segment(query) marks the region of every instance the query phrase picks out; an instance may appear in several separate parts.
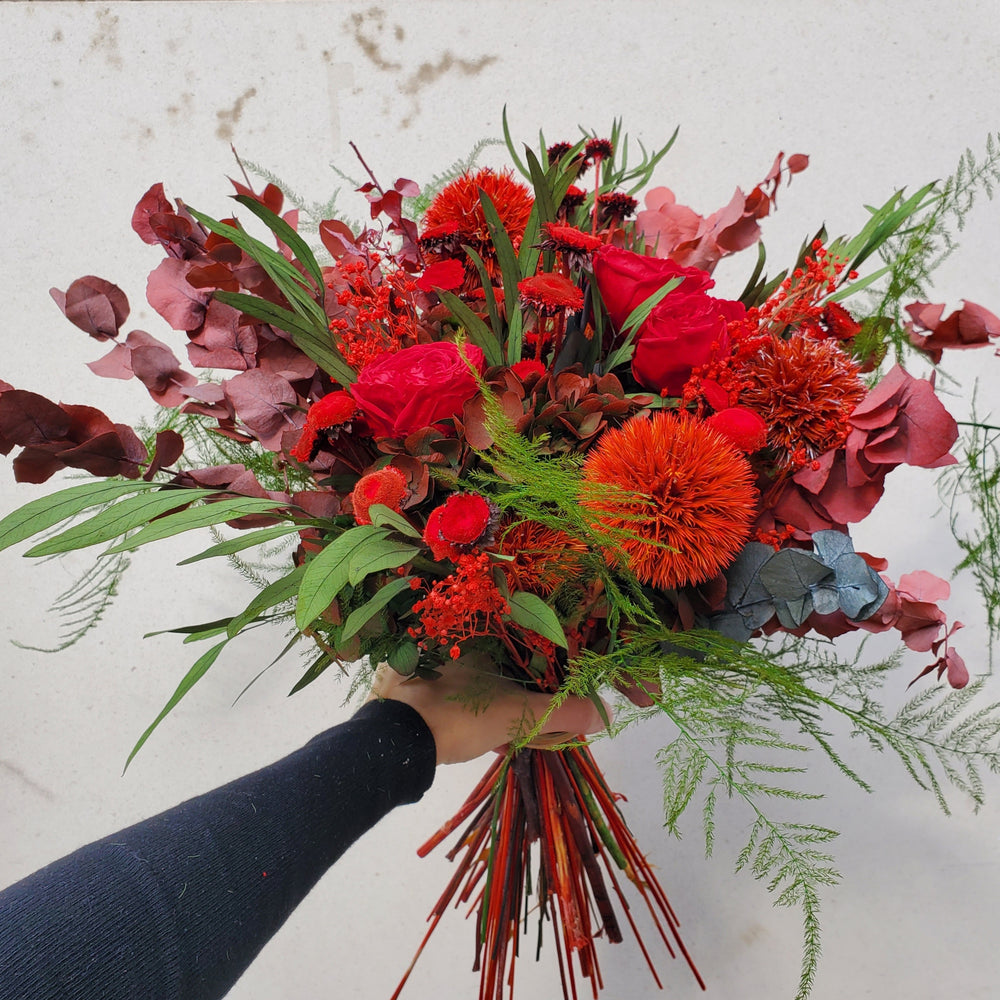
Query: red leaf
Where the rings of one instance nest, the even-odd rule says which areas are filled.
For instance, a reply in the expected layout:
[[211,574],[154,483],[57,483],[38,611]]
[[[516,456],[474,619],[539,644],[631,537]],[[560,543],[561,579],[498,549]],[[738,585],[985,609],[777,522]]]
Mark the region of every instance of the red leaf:
[[143,477],[144,480],[149,481],[164,467],[174,464],[183,452],[184,446],[184,441],[181,435],[174,430],[168,429],[157,433],[156,437],[153,457]]
[[279,451],[282,432],[292,424],[289,407],[296,403],[296,394],[287,381],[279,376],[258,370],[249,370],[223,382],[224,390],[240,421],[249,428],[268,450]]
[[258,338],[254,328],[240,323],[241,312],[212,298],[208,305],[201,328],[190,334],[191,341],[188,346],[189,361],[196,367],[215,368],[242,371],[255,367]]
[[150,223],[150,217],[155,214],[166,214],[172,212],[171,202],[165,197],[163,183],[156,183],[148,189],[139,201],[133,213],[131,223],[134,230],[146,244],[156,245],[160,241],[154,233]]
[[[40,444],[55,440],[62,440],[68,435],[71,424],[71,417],[63,408],[43,396],[25,390],[11,389],[0,394],[0,438],[22,446]],[[10,453],[8,447],[4,454]]]
[[319,226],[319,233],[320,239],[324,246],[335,259],[339,259],[343,256],[357,252],[355,235],[347,225],[337,220],[323,220]]
[[104,279],[90,275],[75,280],[64,293],[55,288],[50,289],[50,294],[61,310],[70,321],[96,339],[102,341],[115,338],[129,313],[129,305],[126,295],[119,287]]
[[187,280],[187,275],[194,265],[186,261],[168,257],[150,273],[147,282],[147,301],[174,329],[186,331],[196,330],[203,322],[211,293],[197,290]]

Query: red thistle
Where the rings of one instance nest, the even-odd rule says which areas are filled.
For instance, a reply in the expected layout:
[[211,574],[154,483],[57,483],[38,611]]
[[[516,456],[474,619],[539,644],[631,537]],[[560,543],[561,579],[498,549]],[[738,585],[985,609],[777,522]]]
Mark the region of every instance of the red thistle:
[[587,161],[609,159],[613,154],[613,144],[609,139],[597,138],[593,138],[585,144],[584,154]]
[[634,212],[638,204],[638,200],[623,192],[613,191],[597,195],[597,204],[600,215],[601,225],[607,226],[619,223]]
[[590,269],[591,254],[603,244],[602,240],[571,226],[549,222],[542,225],[545,235],[539,246],[540,250],[560,253],[569,269]]
[[313,460],[324,442],[333,436],[357,414],[357,408],[351,395],[344,391],[336,391],[328,394],[313,404],[308,411],[306,421],[299,439],[289,455],[303,463]]
[[570,212],[578,208],[583,205],[586,198],[586,192],[582,189],[572,184],[566,192],[560,207],[561,212]]
[[525,185],[514,180],[511,172],[485,168],[465,174],[445,186],[430,205],[424,217],[424,242],[429,234],[440,235],[454,241],[456,249],[426,247],[433,254],[460,257],[466,269],[466,291],[479,284],[478,272],[461,250],[461,245],[470,245],[481,255],[492,281],[500,272],[480,199],[481,190],[491,200],[515,249],[517,249],[523,236],[533,204],[531,193]]
[[581,308],[584,302],[584,295],[581,289],[563,275],[555,273],[541,273],[519,281],[518,286],[521,302],[543,316],[553,316],[566,309],[575,310]]
[[760,415],[768,426],[768,445],[776,452],[779,467],[786,469],[803,464],[840,445],[851,430],[849,416],[866,392],[858,367],[832,340],[818,341],[799,333],[786,340],[772,337],[749,362],[743,374],[744,386],[739,402]]
[[399,513],[401,504],[408,490],[408,484],[405,475],[397,468],[391,465],[362,476],[356,484],[351,496],[356,521],[359,525],[370,524],[369,508],[376,504],[384,505]]
[[632,572],[642,581],[664,589],[706,581],[730,563],[746,542],[755,512],[757,496],[750,464],[726,438],[701,422],[660,411],[648,419],[637,417],[606,433],[588,455],[583,468],[583,480],[592,486],[582,503],[594,513],[600,526],[622,536],[618,543]]

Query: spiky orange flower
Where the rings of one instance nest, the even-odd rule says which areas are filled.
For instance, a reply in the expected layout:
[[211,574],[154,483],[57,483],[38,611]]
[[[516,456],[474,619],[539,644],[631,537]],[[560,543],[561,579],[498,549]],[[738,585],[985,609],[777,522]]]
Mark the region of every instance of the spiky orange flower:
[[[581,503],[595,513],[600,526],[622,535],[620,546],[628,566],[640,580],[664,589],[708,580],[733,560],[747,539],[757,500],[753,473],[747,460],[728,440],[701,421],[658,410],[651,418],[633,417],[619,428],[606,432],[584,462],[583,478],[591,487]],[[611,486],[605,493],[600,486]]]
[[[531,193],[525,185],[514,180],[511,170],[497,171],[483,167],[478,171],[464,174],[444,187],[427,209],[423,222],[423,231],[432,237],[421,245],[429,262],[449,255],[461,260],[467,271],[467,280],[478,286],[478,273],[461,248],[463,244],[473,247],[483,259],[492,281],[497,277],[499,270],[480,198],[481,189],[491,200],[515,249],[519,248],[533,204]],[[443,246],[434,236],[447,230],[449,245]]]
[[582,557],[587,551],[586,544],[566,533],[532,520],[520,520],[501,527],[498,533],[498,548],[501,553],[513,557],[512,561],[501,562],[500,566],[512,591],[528,591],[547,598],[564,580],[574,578],[578,573]]
[[745,385],[739,403],[759,413],[768,425],[768,444],[775,452],[779,469],[793,469],[840,445],[850,430],[848,419],[855,406],[864,398],[866,390],[857,365],[833,340],[817,340],[797,333],[787,340],[776,338],[766,342],[755,356],[749,359],[744,373]]

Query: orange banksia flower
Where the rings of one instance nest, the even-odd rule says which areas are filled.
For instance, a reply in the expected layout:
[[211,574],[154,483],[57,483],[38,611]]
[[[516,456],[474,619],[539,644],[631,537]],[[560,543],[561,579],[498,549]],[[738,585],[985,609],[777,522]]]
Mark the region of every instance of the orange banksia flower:
[[499,563],[512,591],[528,591],[546,597],[553,593],[561,583],[578,575],[582,559],[588,550],[583,542],[561,531],[532,520],[520,520],[501,528],[498,539],[498,549],[502,554],[512,556],[513,561]]
[[776,453],[776,461],[781,469],[800,466],[842,443],[850,430],[849,415],[867,394],[857,364],[831,340],[818,340],[796,333],[789,340],[775,338],[764,344],[757,355],[749,360],[744,373],[745,384],[739,403],[758,413],[768,425],[767,443]]
[[583,468],[583,479],[590,487],[581,503],[595,514],[598,526],[623,536],[618,544],[628,566],[641,581],[664,589],[706,581],[731,562],[747,540],[756,509],[757,494],[750,464],[731,442],[700,421],[660,411],[648,419],[637,417],[606,433],[589,453]]

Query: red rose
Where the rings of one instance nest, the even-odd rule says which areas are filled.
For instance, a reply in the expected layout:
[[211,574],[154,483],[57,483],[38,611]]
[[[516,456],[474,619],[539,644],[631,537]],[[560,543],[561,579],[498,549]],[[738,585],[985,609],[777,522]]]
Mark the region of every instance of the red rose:
[[679,266],[671,260],[648,257],[606,245],[594,254],[594,274],[603,300],[614,325],[620,329],[631,311],[673,278],[682,278],[681,284],[656,305],[638,331],[632,365],[633,375],[644,387],[678,397],[693,370],[729,353],[728,322],[744,318],[745,310],[741,303],[711,297],[705,293],[715,284],[708,273],[697,268]]
[[[377,437],[403,438],[417,430],[460,415],[465,402],[478,392],[478,383],[456,345],[450,341],[415,345],[394,353],[383,355],[362,369],[349,391]],[[486,367],[482,350],[474,344],[465,344],[463,350],[466,358],[481,374]]]

